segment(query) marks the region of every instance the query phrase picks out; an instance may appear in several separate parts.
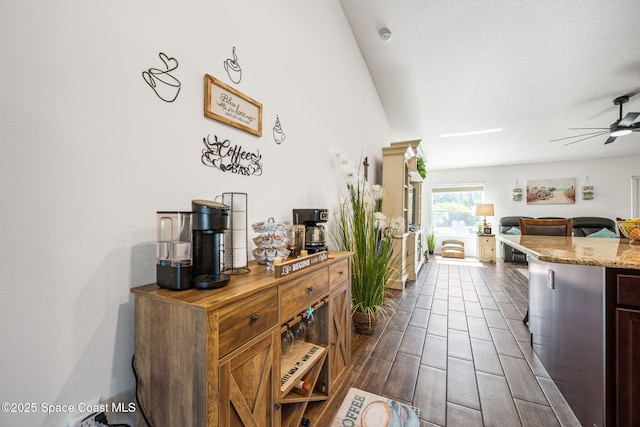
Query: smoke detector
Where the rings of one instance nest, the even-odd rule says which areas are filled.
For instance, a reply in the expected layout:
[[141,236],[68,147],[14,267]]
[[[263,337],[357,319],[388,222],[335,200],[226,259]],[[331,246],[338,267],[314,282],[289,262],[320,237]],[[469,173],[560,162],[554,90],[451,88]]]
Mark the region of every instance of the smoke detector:
[[379,35],[382,41],[387,41],[391,40],[392,36],[392,34],[390,30],[388,28],[384,27],[379,30]]

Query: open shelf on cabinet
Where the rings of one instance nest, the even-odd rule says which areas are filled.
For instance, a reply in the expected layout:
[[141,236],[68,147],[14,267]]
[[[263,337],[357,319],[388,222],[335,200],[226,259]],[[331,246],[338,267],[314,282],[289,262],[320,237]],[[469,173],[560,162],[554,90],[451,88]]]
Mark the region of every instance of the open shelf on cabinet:
[[326,348],[316,344],[306,342],[295,345],[291,353],[281,357],[281,376],[280,385],[281,393],[285,394],[291,390],[296,383],[306,375],[317,362],[326,357]]
[[[305,359],[303,366],[299,367],[295,366],[286,373],[295,371],[293,375],[281,387],[281,426],[299,426],[301,422],[308,404],[311,402],[323,401],[328,399],[328,394],[325,386],[320,384],[319,378],[326,380],[327,365],[325,363],[327,356],[326,348],[312,344],[306,347],[314,352],[310,353],[302,353],[303,348],[299,354]],[[310,384],[310,390],[302,390],[293,387],[298,381],[303,381]]]
[[[327,401],[330,395],[329,386],[329,309],[328,298],[324,297],[311,303],[304,311],[300,310],[296,315],[281,324],[281,335],[290,328],[294,330],[298,323],[305,322],[306,327],[305,342],[296,341],[292,348],[288,353],[280,355],[280,427],[295,427],[299,426],[305,414],[309,403]],[[309,383],[309,390],[305,390],[295,387],[301,382]],[[311,321],[308,317],[312,312]]]

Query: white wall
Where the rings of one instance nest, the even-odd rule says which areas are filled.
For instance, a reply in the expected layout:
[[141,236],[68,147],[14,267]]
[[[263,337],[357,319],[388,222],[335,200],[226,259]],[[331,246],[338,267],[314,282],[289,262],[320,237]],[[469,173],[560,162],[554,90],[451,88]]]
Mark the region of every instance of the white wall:
[[[431,225],[431,188],[438,185],[462,183],[484,183],[484,202],[494,203],[495,217],[488,217],[487,221],[492,224],[494,233],[502,216],[526,216],[537,217],[554,216],[561,217],[598,216],[612,219],[631,216],[631,177],[638,174],[639,156],[608,158],[588,160],[525,164],[509,166],[439,170],[429,171],[425,183],[424,204],[425,226]],[[559,204],[549,205],[527,204],[525,194],[522,201],[512,201],[512,192],[517,178],[524,192],[528,180],[541,179],[547,178],[576,178],[576,204]],[[583,185],[587,176],[594,189],[594,200],[582,200],[580,189]],[[475,256],[475,239],[469,239],[469,255]]]
[[[37,403],[36,414],[0,413],[0,425],[66,425],[67,413],[43,414],[39,404],[70,405],[114,397],[129,402],[133,397],[134,381],[130,365],[133,349],[133,299],[130,288],[155,281],[155,211],[190,208],[192,198],[212,199],[224,192],[248,192],[250,224],[272,216],[278,221],[291,220],[291,208],[334,207],[339,195],[330,155],[338,150],[355,160],[368,155],[374,180],[378,182],[381,147],[392,141],[386,116],[338,1],[252,0],[241,3],[217,1],[42,1],[4,2],[0,8],[2,66],[0,70],[0,277],[0,361],[0,402]],[[203,116],[203,76],[207,72],[263,104],[263,137],[259,138]],[[216,135],[262,155],[263,175],[245,177],[204,166],[200,158],[205,136]],[[180,63],[173,74],[182,84],[175,103],[162,102],[142,78],[142,71],[162,65],[157,54],[164,52]],[[224,72],[223,61],[231,56],[234,45],[243,71],[241,83],[234,85]],[[274,142],[272,132],[277,114],[288,138],[280,145]]]

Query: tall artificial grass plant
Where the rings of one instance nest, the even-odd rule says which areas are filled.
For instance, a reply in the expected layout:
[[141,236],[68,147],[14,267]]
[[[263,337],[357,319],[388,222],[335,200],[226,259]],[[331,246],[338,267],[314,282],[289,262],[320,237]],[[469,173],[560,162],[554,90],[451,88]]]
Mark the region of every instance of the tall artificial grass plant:
[[381,185],[370,186],[351,162],[342,155],[338,155],[339,162],[343,169],[343,173],[346,184],[346,191],[341,198],[336,214],[332,235],[335,244],[339,250],[349,251],[353,253],[352,274],[352,312],[357,331],[358,327],[356,316],[363,317],[371,328],[380,316],[386,316],[394,310],[389,295],[389,287],[398,278],[397,257],[394,253],[393,244],[395,232],[402,231],[404,224],[402,218],[396,218],[389,221],[381,211],[384,191]]

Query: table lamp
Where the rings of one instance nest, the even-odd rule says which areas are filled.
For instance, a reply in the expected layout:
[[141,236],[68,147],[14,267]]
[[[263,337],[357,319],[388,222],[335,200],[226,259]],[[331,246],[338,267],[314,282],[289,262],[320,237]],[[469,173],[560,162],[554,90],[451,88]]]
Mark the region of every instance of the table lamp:
[[494,216],[494,206],[491,202],[487,204],[478,204],[476,207],[476,216],[483,216],[483,227],[488,227],[487,221],[486,220],[486,216]]

